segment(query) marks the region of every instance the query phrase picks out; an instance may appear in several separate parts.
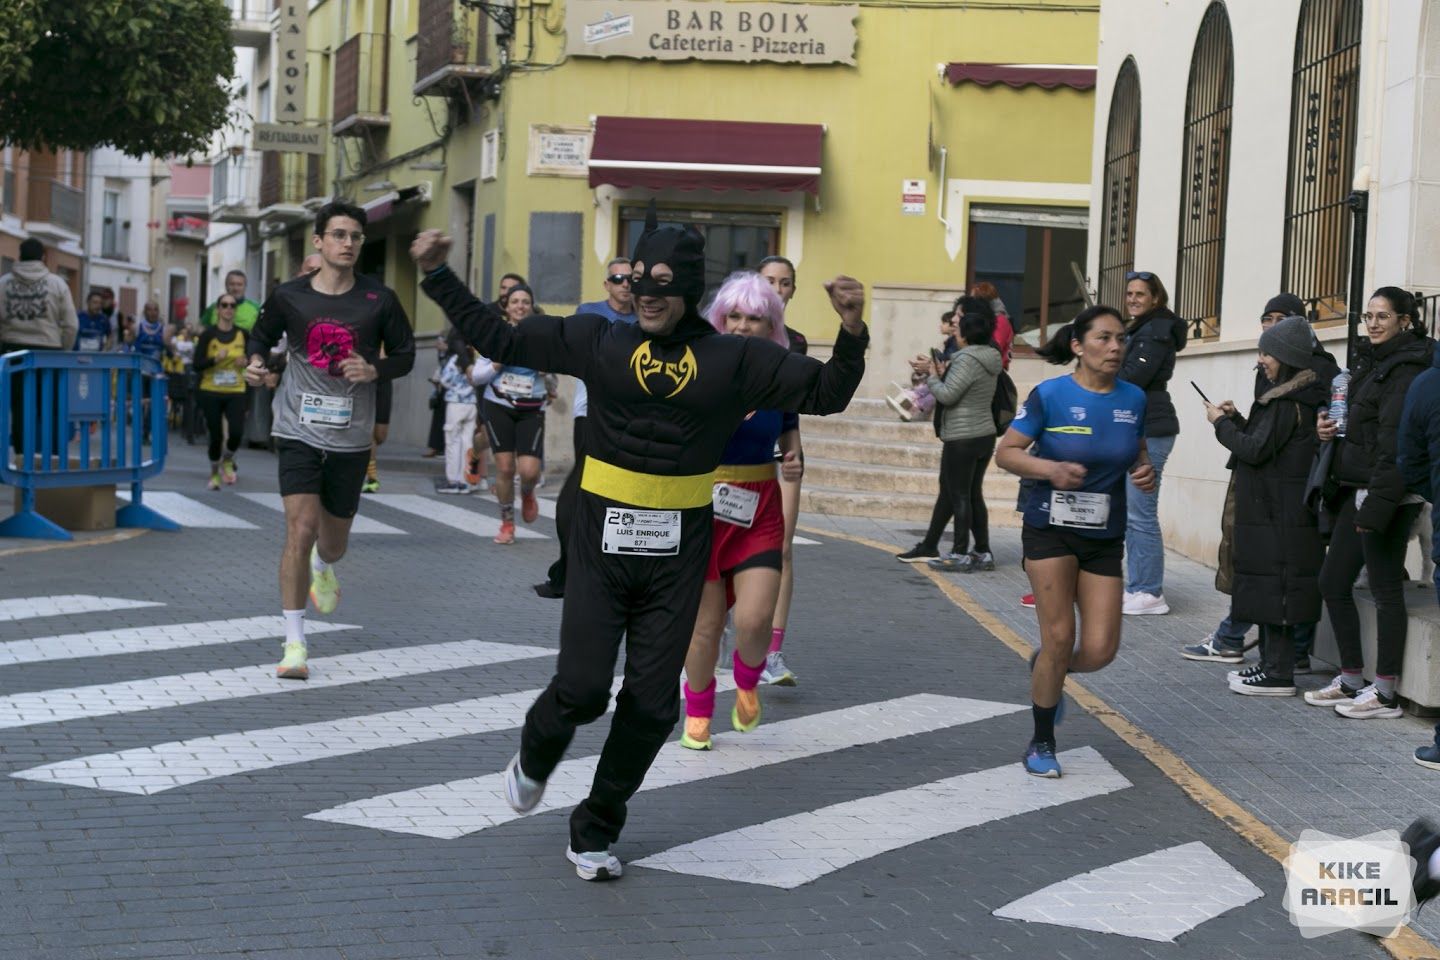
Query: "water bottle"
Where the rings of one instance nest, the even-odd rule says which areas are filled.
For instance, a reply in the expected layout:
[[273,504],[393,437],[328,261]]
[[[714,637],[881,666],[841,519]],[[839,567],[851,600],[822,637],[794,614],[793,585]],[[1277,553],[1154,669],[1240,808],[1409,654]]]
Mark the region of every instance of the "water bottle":
[[1345,436],[1348,418],[1348,390],[1351,379],[1351,373],[1346,369],[1342,369],[1333,379],[1331,389],[1331,396],[1328,414],[1328,418],[1336,424],[1337,435],[1341,437]]

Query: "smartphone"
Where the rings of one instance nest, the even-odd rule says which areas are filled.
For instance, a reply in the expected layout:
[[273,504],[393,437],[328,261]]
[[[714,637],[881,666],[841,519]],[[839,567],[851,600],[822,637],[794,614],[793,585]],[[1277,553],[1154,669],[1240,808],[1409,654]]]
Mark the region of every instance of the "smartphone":
[[937,364],[944,363],[946,359],[945,355],[937,349],[931,347],[930,352],[933,361]]
[[1193,380],[1189,382],[1205,403],[1209,404],[1211,403],[1208,398]]

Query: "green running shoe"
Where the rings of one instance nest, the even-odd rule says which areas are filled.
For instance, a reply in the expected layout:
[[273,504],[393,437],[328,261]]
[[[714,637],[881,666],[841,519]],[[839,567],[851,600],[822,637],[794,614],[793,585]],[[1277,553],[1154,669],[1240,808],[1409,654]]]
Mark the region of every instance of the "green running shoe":
[[312,580],[309,596],[317,611],[323,614],[330,614],[337,608],[340,597],[340,589],[337,578],[332,566],[327,566],[323,572],[315,573],[313,565],[318,555],[318,547],[312,547],[311,561],[312,565]]
[[277,665],[276,672],[278,678],[308,680],[307,648],[304,643],[286,642],[284,646],[284,654],[281,662]]

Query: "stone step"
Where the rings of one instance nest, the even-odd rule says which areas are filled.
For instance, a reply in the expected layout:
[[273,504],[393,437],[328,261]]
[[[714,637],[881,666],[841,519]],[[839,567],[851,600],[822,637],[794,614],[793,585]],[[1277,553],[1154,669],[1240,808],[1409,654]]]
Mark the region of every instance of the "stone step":
[[[807,455],[805,476],[807,482],[821,487],[862,492],[913,494],[933,498],[938,491],[938,467],[913,468],[820,458]],[[1009,500],[1012,505],[1018,490],[1018,479],[993,467],[987,472],[984,487],[987,499]]]
[[847,412],[826,417],[806,416],[801,417],[801,438],[810,436],[889,443],[925,442],[928,437],[930,442],[938,443],[931,422],[904,422],[892,415],[888,418],[855,417]]
[[[922,524],[928,522],[934,505],[934,496],[909,493],[856,491],[807,483],[802,489],[800,505],[803,512],[829,515],[863,517],[910,521]],[[1019,516],[1014,511],[1014,498],[997,501],[987,496],[990,527],[1014,527],[1019,525]]]
[[888,443],[876,441],[848,440],[825,436],[803,436],[803,446],[807,459],[812,457],[875,465],[920,468],[938,471],[942,446],[938,440]]

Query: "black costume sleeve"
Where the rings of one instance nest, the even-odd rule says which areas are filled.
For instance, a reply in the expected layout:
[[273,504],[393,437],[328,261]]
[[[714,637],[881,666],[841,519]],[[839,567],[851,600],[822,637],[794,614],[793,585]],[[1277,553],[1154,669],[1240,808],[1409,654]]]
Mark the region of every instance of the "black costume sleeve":
[[385,356],[373,362],[380,380],[393,380],[407,375],[413,367],[415,359],[415,344],[408,318],[392,292],[387,291],[387,303],[381,318],[381,339],[385,349]]
[[215,365],[215,361],[209,354],[209,346],[215,338],[215,327],[207,327],[201,334],[196,343],[192,366],[194,371],[199,373]]
[[566,318],[536,314],[513,327],[495,305],[477,299],[450,269],[443,268],[426,276],[420,287],[445,313],[447,318],[483,356],[497,362],[514,364],[554,373],[583,377],[587,374],[599,340],[610,324],[607,319],[594,315],[582,315]]
[[278,294],[271,294],[262,306],[259,315],[246,340],[246,357],[257,355],[266,356],[279,341],[286,331],[287,319],[283,303]]
[[841,412],[847,407],[864,374],[864,354],[869,342],[868,327],[858,336],[851,334],[842,327],[836,339],[831,359],[823,364],[818,360],[787,350],[764,338],[746,338],[746,352],[738,372],[744,405],[752,409],[776,409],[798,413],[822,415]]

